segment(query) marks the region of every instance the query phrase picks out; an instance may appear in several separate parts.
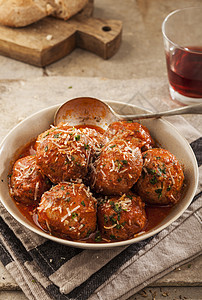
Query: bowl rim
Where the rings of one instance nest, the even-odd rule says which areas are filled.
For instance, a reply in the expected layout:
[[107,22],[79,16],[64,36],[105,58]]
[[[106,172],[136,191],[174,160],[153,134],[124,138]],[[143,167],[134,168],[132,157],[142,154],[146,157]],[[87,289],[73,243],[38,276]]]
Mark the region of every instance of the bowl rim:
[[[194,187],[190,196],[190,199],[183,207],[179,212],[164,224],[145,233],[141,233],[135,237],[127,240],[114,242],[110,243],[88,243],[81,241],[73,241],[64,239],[54,236],[50,235],[39,228],[33,226],[29,224],[21,218],[14,213],[12,211],[9,206],[0,195],[0,200],[3,205],[12,217],[16,220],[26,228],[39,235],[47,239],[64,245],[73,247],[78,248],[95,250],[99,250],[117,247],[126,246],[145,240],[155,235],[167,227],[181,216],[191,203],[196,192],[198,184],[199,177],[199,173],[197,161],[194,153],[190,145],[187,140],[183,137],[176,127],[169,122],[163,118],[160,118],[160,121],[166,124],[173,130],[183,139],[187,146],[192,156],[192,159],[194,163],[194,168],[196,180]],[[7,139],[17,128],[21,126],[29,120],[33,118],[39,114],[53,109],[57,110],[56,109],[64,103],[50,106],[40,110],[32,114],[27,117],[22,121],[13,127],[5,136],[0,144],[0,153],[3,146]],[[126,105],[131,107],[140,109],[145,112],[149,112],[149,110],[143,108],[136,105],[119,101],[107,100],[101,100],[109,104],[115,104]]]

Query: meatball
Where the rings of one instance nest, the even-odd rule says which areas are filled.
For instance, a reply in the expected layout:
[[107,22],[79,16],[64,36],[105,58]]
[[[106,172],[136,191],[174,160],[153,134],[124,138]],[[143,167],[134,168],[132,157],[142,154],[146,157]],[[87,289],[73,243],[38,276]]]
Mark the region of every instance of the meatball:
[[182,168],[175,156],[168,151],[163,149],[157,148],[147,150],[147,151],[143,153],[143,159],[144,161],[142,174],[140,178],[137,183],[138,192],[142,199],[146,202],[153,204],[159,204],[163,205],[170,204],[174,204],[178,202],[181,196],[182,187],[183,187],[184,176]]
[[121,240],[125,240],[133,237],[145,227],[147,221],[144,207],[146,205],[142,202],[140,197],[130,192],[130,194],[125,196],[125,194],[120,197],[117,196],[111,197],[98,206],[98,226],[101,233],[102,238],[107,239],[107,241],[113,240],[116,241]]
[[21,158],[16,161],[13,167],[12,172],[10,183],[10,187],[11,195],[19,202],[26,204],[35,204],[40,200],[41,196],[45,191],[49,189],[51,185],[50,182],[46,176],[45,177],[36,163],[35,156],[27,156],[22,158]]
[[66,182],[63,182],[53,187],[48,191],[43,194],[41,201],[37,209],[38,221],[41,227],[45,230],[53,234],[63,237],[67,237],[73,240],[81,239],[86,237],[92,232],[96,231],[96,200],[89,191],[89,189],[83,184],[70,183]]
[[93,154],[95,154],[99,153],[101,149],[105,144],[107,140],[105,136],[103,136],[104,131],[104,129],[102,134],[101,131],[97,130],[98,129],[88,127],[82,128],[79,127],[79,128],[82,132],[83,133],[89,138],[89,143],[92,148],[93,152]]
[[[132,134],[133,132],[133,136],[141,141],[142,142],[138,145],[142,148],[142,151],[145,151],[153,147],[154,147],[154,142],[152,138],[148,129],[144,126],[136,122],[130,121],[118,121],[109,125],[108,129],[105,134],[109,139],[111,139],[115,137],[113,136],[118,136],[119,138],[123,138],[127,139],[127,135],[131,136]],[[128,131],[127,132],[127,133],[124,132]]]
[[61,124],[57,125],[57,127],[51,126],[53,127],[51,127],[47,130],[43,132],[40,134],[39,135],[37,138],[36,142],[35,149],[37,149],[38,144],[42,142],[43,142],[44,139],[51,134],[55,132],[56,135],[58,133],[54,131],[61,129],[62,130],[67,130],[73,127],[66,124],[60,123]]
[[136,145],[136,147],[139,147],[142,151],[142,147],[144,150],[145,141],[135,136],[133,131],[129,130],[126,130],[122,133],[118,133],[114,136],[112,140],[120,139],[124,140],[128,143],[134,145]]
[[97,160],[91,166],[92,171],[91,174],[91,187],[98,193],[106,195],[120,195],[128,192],[138,179],[140,177],[142,170],[143,161],[140,149],[135,145],[129,144],[123,140],[113,140],[104,146]]
[[44,133],[40,135],[36,142],[37,145],[36,150],[36,155],[37,163],[40,167],[44,174],[48,176],[51,181],[56,184],[62,181],[68,181],[71,179],[83,178],[87,175],[89,160],[92,153],[92,149],[89,138],[79,129],[72,127],[59,126],[52,128]]

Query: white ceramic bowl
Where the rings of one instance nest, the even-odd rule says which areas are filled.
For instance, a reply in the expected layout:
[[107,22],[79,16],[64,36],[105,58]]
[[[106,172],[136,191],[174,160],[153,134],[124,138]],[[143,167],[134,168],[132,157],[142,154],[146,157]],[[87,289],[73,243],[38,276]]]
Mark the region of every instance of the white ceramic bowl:
[[[42,236],[53,241],[61,243],[65,245],[81,248],[90,249],[103,249],[132,244],[150,237],[161,231],[178,218],[184,212],[191,202],[195,194],[198,182],[198,168],[195,156],[187,141],[179,134],[175,127],[163,119],[145,120],[141,122],[144,125],[149,129],[153,138],[160,143],[160,145],[175,155],[183,167],[186,181],[186,190],[182,199],[172,210],[170,214],[156,227],[149,231],[132,239],[119,242],[99,244],[100,243],[85,243],[66,240],[49,235],[33,224],[22,215],[9,195],[9,190],[7,181],[7,177],[11,166],[11,162],[15,156],[17,150],[39,134],[49,128],[50,124],[52,124],[55,111],[59,105],[48,108],[38,112],[27,118],[12,129],[8,135],[4,139],[0,146],[0,198],[4,206],[7,210],[16,220],[29,229]],[[125,104],[120,102],[106,101],[116,112],[128,114],[145,112],[144,110],[132,105]]]

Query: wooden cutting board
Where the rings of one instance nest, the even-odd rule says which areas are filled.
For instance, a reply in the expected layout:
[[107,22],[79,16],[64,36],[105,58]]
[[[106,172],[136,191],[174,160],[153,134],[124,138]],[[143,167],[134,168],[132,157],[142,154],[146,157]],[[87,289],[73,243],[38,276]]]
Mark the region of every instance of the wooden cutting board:
[[67,55],[74,49],[78,47],[88,50],[106,59],[107,59],[114,55],[120,46],[122,30],[122,22],[118,20],[108,20],[96,19],[92,17],[93,7],[92,0],[91,0],[84,10],[66,22],[52,17],[48,17],[36,23],[23,28],[11,28],[0,25],[0,54],[5,56],[25,62],[36,66],[43,67],[52,63]]

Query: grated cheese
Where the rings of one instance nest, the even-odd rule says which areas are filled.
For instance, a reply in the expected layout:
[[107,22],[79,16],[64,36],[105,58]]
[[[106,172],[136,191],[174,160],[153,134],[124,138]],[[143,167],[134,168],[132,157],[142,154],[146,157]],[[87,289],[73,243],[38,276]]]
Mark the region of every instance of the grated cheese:
[[173,185],[175,185],[175,181],[171,173],[170,168],[168,168],[168,171],[172,181]]
[[113,224],[112,226],[104,226],[105,229],[111,229],[115,227],[116,227],[117,224]]
[[34,197],[34,201],[38,200],[37,199],[37,195],[39,188],[39,183],[37,180],[35,187]]

